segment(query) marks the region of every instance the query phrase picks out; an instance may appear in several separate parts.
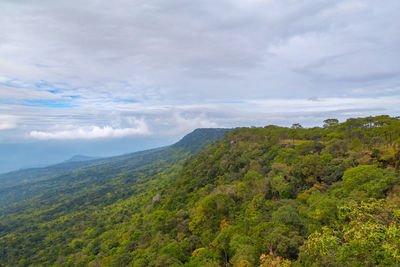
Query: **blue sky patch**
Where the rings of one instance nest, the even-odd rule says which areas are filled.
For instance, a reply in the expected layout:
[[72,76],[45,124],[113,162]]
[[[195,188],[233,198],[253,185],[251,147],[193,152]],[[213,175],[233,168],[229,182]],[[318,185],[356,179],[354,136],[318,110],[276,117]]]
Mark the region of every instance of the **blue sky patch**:
[[52,100],[26,100],[21,103],[21,105],[25,106],[36,107],[40,107],[59,108],[70,108],[79,107],[80,105],[68,103]]
[[68,98],[72,99],[76,99],[83,98],[79,95],[71,95],[69,96],[65,96]]
[[134,99],[119,99],[117,100],[116,101],[116,102],[129,103],[137,103],[138,101]]

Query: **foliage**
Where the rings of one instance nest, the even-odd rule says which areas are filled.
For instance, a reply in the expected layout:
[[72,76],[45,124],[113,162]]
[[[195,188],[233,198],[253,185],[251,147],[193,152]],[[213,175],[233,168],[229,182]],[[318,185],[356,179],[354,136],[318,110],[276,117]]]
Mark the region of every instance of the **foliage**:
[[343,223],[338,230],[334,230],[328,227],[323,227],[321,231],[310,235],[302,250],[299,261],[307,265],[314,264],[328,266],[376,266],[380,265],[387,266],[394,266],[400,264],[400,216],[400,209],[388,206],[383,201],[372,200],[372,202],[363,202],[359,204],[353,201],[348,204],[341,207],[341,219]]

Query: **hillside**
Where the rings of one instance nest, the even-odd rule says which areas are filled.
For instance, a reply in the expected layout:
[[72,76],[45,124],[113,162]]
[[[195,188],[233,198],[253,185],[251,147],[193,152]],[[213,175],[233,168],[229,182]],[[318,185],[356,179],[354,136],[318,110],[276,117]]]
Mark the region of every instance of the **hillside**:
[[[173,146],[126,157],[119,160],[74,170],[51,179],[6,189],[6,197],[1,196],[4,205],[0,219],[0,263],[9,266],[49,265],[64,266],[377,266],[394,266],[400,264],[400,175],[400,119],[385,116],[351,119],[341,123],[334,119],[326,120],[323,128],[318,127],[306,129],[295,123],[292,128],[269,126],[262,128],[239,128],[229,131],[197,130]],[[24,194],[24,202],[17,198],[12,204],[6,200],[17,194]],[[218,140],[224,134],[223,138],[212,144],[209,140]]]

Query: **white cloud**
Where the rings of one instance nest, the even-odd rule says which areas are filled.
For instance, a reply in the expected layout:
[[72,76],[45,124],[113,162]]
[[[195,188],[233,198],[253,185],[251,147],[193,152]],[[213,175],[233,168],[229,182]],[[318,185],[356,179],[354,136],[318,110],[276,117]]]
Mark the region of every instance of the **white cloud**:
[[5,115],[0,115],[0,130],[6,130],[16,128],[17,126],[16,121],[17,123],[17,118],[13,116]]
[[257,100],[251,100],[247,102],[254,110],[267,109],[273,112],[322,112],[349,109],[362,109],[385,108],[392,110],[396,110],[400,101],[400,95],[392,95],[394,96],[376,97],[363,97],[357,98],[353,97],[333,98],[322,98],[300,99],[279,99]]
[[201,114],[196,116],[189,116],[185,118],[182,114],[176,113],[175,113],[172,119],[174,127],[173,127],[169,130],[169,134],[177,135],[182,134],[188,133],[198,128],[214,128],[218,127],[218,125],[215,121],[214,123],[211,118],[207,118],[205,114]]
[[115,138],[119,138],[131,136],[143,136],[151,134],[146,124],[143,120],[139,120],[130,118],[130,120],[136,127],[118,128],[114,128],[110,126],[98,127],[100,126],[95,126],[73,127],[74,126],[64,127],[68,129],[49,131],[31,131],[29,134],[30,137],[41,140],[62,140],[85,139]]
[[2,122],[0,122],[0,130],[3,130],[12,129],[16,127],[16,125],[12,123]]

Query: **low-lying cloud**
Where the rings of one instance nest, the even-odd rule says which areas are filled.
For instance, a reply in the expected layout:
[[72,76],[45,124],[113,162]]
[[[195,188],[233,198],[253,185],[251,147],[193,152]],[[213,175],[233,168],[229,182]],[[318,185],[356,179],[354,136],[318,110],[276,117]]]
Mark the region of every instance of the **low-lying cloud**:
[[31,131],[29,134],[30,137],[41,140],[64,140],[87,139],[117,138],[133,136],[143,136],[151,134],[146,124],[142,121],[137,121],[136,127],[124,128],[114,128],[110,126],[99,127],[99,126],[71,127],[69,127],[70,129],[51,131]]

